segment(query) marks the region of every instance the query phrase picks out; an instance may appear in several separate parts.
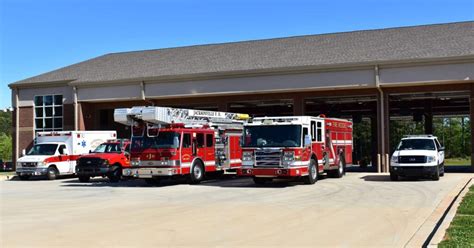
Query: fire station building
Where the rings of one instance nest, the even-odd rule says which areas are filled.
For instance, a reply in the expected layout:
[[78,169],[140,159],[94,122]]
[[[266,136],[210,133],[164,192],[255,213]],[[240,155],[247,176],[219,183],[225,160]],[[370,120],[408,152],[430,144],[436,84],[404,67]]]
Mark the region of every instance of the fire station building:
[[[117,130],[119,137],[125,138],[131,136],[128,128],[113,121],[114,108],[151,105],[179,107],[247,113],[254,116],[291,115],[320,115],[352,119],[355,125],[363,120],[370,123],[371,136],[369,142],[372,161],[382,171],[387,171],[388,157],[392,150],[390,146],[390,120],[403,117],[423,120],[425,133],[433,134],[433,116],[468,116],[474,120],[474,22],[454,23],[324,34],[239,42],[107,54],[13,83],[9,85],[12,91],[14,143],[14,159],[31,145],[36,131],[73,130]],[[474,159],[474,145],[471,154]],[[474,124],[470,131],[474,134]],[[356,149],[366,149],[362,146]]]

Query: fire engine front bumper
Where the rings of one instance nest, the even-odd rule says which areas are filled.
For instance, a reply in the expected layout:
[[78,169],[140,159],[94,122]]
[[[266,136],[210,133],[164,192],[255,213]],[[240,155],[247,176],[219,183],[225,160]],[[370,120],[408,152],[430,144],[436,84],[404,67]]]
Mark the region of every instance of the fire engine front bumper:
[[307,176],[308,174],[308,167],[304,166],[304,167],[279,168],[241,168],[237,169],[237,174],[238,176],[261,177],[270,177],[275,178],[279,177],[283,178],[288,177],[294,177]]
[[174,167],[154,167],[148,168],[150,167],[144,168],[129,168],[123,169],[122,174],[124,177],[145,178],[150,178],[164,176],[168,176],[181,175],[181,168],[178,166]]
[[47,168],[31,168],[21,167],[16,169],[16,174],[19,176],[27,176],[42,175],[46,175],[47,173]]

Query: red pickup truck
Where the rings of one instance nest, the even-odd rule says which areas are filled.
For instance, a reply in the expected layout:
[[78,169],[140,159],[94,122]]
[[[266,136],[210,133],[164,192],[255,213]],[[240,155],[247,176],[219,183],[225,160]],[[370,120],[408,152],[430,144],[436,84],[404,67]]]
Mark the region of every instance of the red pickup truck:
[[130,167],[130,156],[129,152],[130,148],[130,140],[110,140],[100,145],[93,151],[89,154],[81,156],[77,161],[76,170],[76,174],[78,177],[80,182],[88,182],[91,177],[101,176],[102,177],[108,177],[111,182],[118,182],[122,176],[122,169],[125,168]]

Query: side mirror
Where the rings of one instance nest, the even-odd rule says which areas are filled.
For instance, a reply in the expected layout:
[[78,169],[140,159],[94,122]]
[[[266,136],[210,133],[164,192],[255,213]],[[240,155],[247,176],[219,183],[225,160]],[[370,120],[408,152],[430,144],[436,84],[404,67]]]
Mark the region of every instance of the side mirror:
[[24,149],[22,149],[22,156],[25,156],[26,154],[26,150]]
[[441,147],[440,146],[439,151],[445,151],[445,147]]
[[92,153],[92,150],[89,150],[89,153]]
[[304,144],[305,148],[306,146],[310,146],[311,144],[311,136],[309,135],[305,135],[304,138]]

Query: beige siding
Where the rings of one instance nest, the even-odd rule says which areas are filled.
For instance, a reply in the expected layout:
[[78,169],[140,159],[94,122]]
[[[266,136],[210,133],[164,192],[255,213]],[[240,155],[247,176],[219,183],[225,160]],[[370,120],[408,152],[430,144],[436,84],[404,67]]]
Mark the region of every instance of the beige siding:
[[78,88],[78,101],[100,101],[121,100],[126,100],[141,99],[141,85],[115,85],[113,86],[102,87],[86,88]]
[[34,96],[39,95],[44,95],[59,94],[63,95],[63,103],[65,104],[69,104],[73,103],[73,92],[72,87],[66,86],[62,86],[58,87],[54,87],[36,88],[30,88],[20,89],[19,92],[19,107],[24,107],[33,106],[34,104]]

